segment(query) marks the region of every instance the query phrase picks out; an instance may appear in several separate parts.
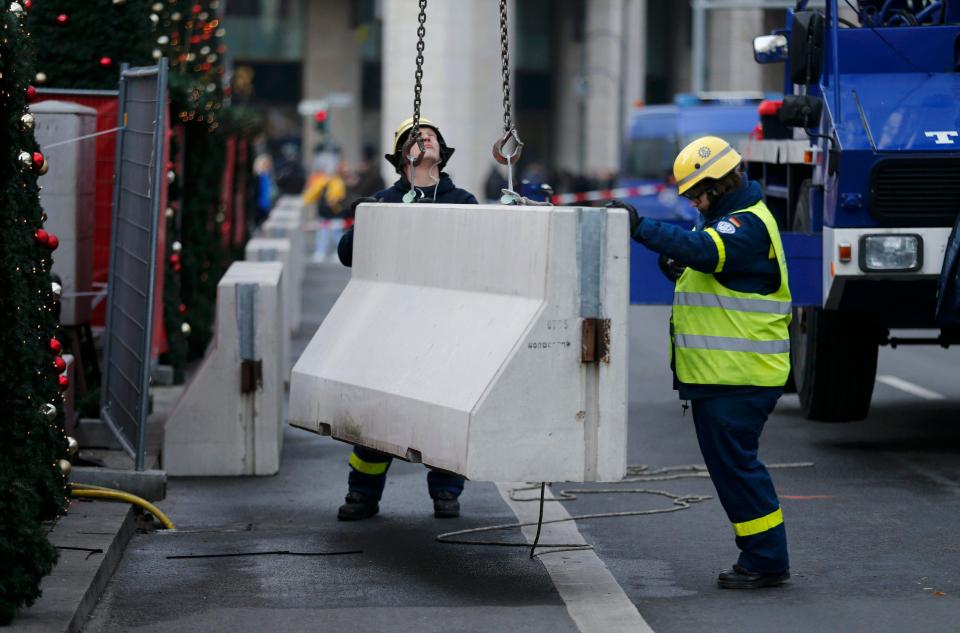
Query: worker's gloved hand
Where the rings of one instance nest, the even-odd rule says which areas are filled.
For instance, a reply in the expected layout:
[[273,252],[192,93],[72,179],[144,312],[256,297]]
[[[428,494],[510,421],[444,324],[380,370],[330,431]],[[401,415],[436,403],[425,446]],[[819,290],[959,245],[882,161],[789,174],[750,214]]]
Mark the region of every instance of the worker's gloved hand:
[[352,202],[350,206],[350,210],[351,216],[355,217],[356,209],[359,204],[368,203],[377,203],[381,201],[374,197],[362,197],[356,199]]
[[680,264],[673,259],[661,254],[658,259],[658,266],[665,276],[672,282],[676,282],[686,269],[686,267]]
[[606,208],[620,208],[624,209],[628,212],[630,220],[630,233],[633,237],[642,220],[634,206],[617,199],[613,199],[606,203]]

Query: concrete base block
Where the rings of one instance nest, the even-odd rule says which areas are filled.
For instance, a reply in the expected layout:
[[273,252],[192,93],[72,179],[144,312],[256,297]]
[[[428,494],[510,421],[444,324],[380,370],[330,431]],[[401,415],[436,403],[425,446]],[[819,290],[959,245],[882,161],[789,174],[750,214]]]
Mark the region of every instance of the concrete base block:
[[283,318],[285,331],[287,335],[283,337],[282,364],[284,380],[289,380],[289,373],[292,366],[292,359],[290,353],[290,336],[300,327],[299,317],[296,313],[296,305],[299,301],[294,295],[300,296],[300,289],[293,286],[293,278],[291,262],[292,252],[292,246],[290,240],[285,238],[271,238],[255,237],[247,242],[245,249],[245,260],[255,262],[277,261],[283,265],[281,288],[283,307]]
[[165,471],[159,470],[147,470],[141,471],[74,466],[71,470],[69,478],[71,483],[81,483],[105,487],[123,491],[143,498],[149,501],[159,501],[165,499],[166,495],[167,475]]
[[288,413],[292,425],[484,481],[610,481],[622,479],[626,469],[627,339],[629,231],[627,214],[621,210],[535,207],[521,209],[498,206],[377,204],[359,206],[351,280],[294,367]]
[[305,275],[307,256],[305,250],[304,235],[300,220],[292,217],[288,218],[277,218],[272,215],[261,227],[261,233],[258,237],[289,240],[290,246],[289,267],[285,268],[285,275],[289,275],[291,287],[297,291],[290,292],[291,300],[291,312],[290,321],[291,327],[294,332],[298,330],[302,321],[302,301],[300,289]]
[[282,410],[283,381],[280,360],[282,341],[288,337],[284,326],[281,287],[283,265],[279,262],[234,262],[218,284],[215,340],[208,354],[166,422],[161,463],[170,476],[272,475],[278,471],[283,437]]

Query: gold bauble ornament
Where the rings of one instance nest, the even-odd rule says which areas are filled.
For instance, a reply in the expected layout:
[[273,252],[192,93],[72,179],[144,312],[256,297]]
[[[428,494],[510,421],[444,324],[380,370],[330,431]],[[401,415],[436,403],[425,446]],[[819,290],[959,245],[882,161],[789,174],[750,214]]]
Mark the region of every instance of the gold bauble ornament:
[[41,406],[41,413],[48,421],[52,421],[56,419],[58,412],[56,406],[50,403],[46,403]]
[[183,322],[181,326],[181,331],[184,335],[188,335],[191,333],[192,329],[189,323],[185,322]]
[[47,80],[47,75],[43,72],[37,72],[35,76],[36,83],[41,84],[45,83]]
[[22,5],[17,2],[12,2],[9,7],[10,12],[14,14],[19,15],[23,14],[24,10]]
[[154,49],[152,53],[152,57],[156,60],[157,60],[161,59],[163,55],[161,50],[157,49]]
[[32,155],[29,152],[23,151],[19,153],[18,158],[19,161],[23,167],[32,167],[33,163]]
[[39,175],[44,175],[48,173],[49,169],[49,162],[48,160],[44,160],[39,170]]
[[112,0],[112,3],[115,5],[122,5],[126,3],[126,0]]
[[29,130],[33,128],[35,121],[34,115],[27,113],[20,117],[20,121],[22,126],[25,130]]
[[156,25],[159,23],[159,17],[156,13],[152,13],[151,15],[150,13],[150,19],[153,24]]
[[161,35],[161,36],[157,38],[157,43],[160,45],[164,45],[168,44],[170,40],[168,36],[164,35]]
[[182,246],[181,242],[177,241],[174,241],[171,245],[171,250],[178,253],[182,251]]
[[164,7],[164,6],[161,2],[157,2],[152,5],[151,9],[156,13],[158,13],[162,11]]
[[79,444],[77,440],[73,437],[67,436],[68,448],[68,453],[72,456],[76,456],[79,450]]
[[51,282],[51,291],[55,298],[59,300],[62,295],[62,285],[57,282]]
[[57,466],[60,471],[64,477],[69,476],[72,468],[71,462],[65,459],[61,459],[57,461]]
[[175,211],[172,207],[168,207],[165,211],[165,215],[167,219],[173,219],[175,215]]

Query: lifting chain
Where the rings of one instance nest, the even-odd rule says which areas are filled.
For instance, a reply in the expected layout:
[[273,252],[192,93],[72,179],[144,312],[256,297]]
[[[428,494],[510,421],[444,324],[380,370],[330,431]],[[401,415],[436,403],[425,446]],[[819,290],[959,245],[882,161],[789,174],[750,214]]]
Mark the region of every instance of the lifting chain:
[[[509,34],[507,8],[508,0],[499,0],[500,17],[501,61],[503,101],[503,135],[493,144],[493,157],[499,163],[507,166],[507,187],[503,192],[501,199],[501,204],[523,204],[523,198],[514,192],[513,173],[514,165],[518,162],[524,144],[521,140],[512,119],[509,56]],[[514,148],[510,151],[505,150],[509,144]]]
[[[416,47],[417,52],[416,61],[414,96],[414,111],[412,121],[412,128],[409,136],[402,149],[402,155],[411,164],[411,173],[410,178],[411,186],[410,191],[403,198],[403,202],[412,202],[416,197],[414,184],[416,177],[416,168],[422,160],[425,148],[423,139],[420,134],[420,119],[421,99],[425,42],[424,44],[427,0],[419,0],[418,28],[417,33],[418,39]],[[414,157],[412,150],[415,143],[420,152]]]

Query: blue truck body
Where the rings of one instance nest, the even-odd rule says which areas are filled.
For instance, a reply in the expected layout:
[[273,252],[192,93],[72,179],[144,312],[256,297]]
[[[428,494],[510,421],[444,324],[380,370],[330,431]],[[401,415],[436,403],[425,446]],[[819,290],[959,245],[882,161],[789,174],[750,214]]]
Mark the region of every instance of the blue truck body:
[[[806,416],[812,419],[838,422],[865,418],[869,410],[880,344],[960,344],[960,330],[936,320],[937,286],[953,226],[960,211],[960,1],[852,0],[843,4],[853,10],[841,15],[839,0],[827,0],[824,11],[809,9],[802,0],[786,12],[784,27],[755,40],[755,59],[760,63],[784,62],[784,105],[779,114],[781,137],[747,141],[741,144],[747,175],[763,185],[767,205],[779,222],[787,256],[794,307],[790,332],[792,373],[788,388],[796,388]],[[635,246],[632,255],[631,302],[668,304],[673,284],[655,278],[656,257]],[[898,337],[894,329],[928,329],[932,335]]]

